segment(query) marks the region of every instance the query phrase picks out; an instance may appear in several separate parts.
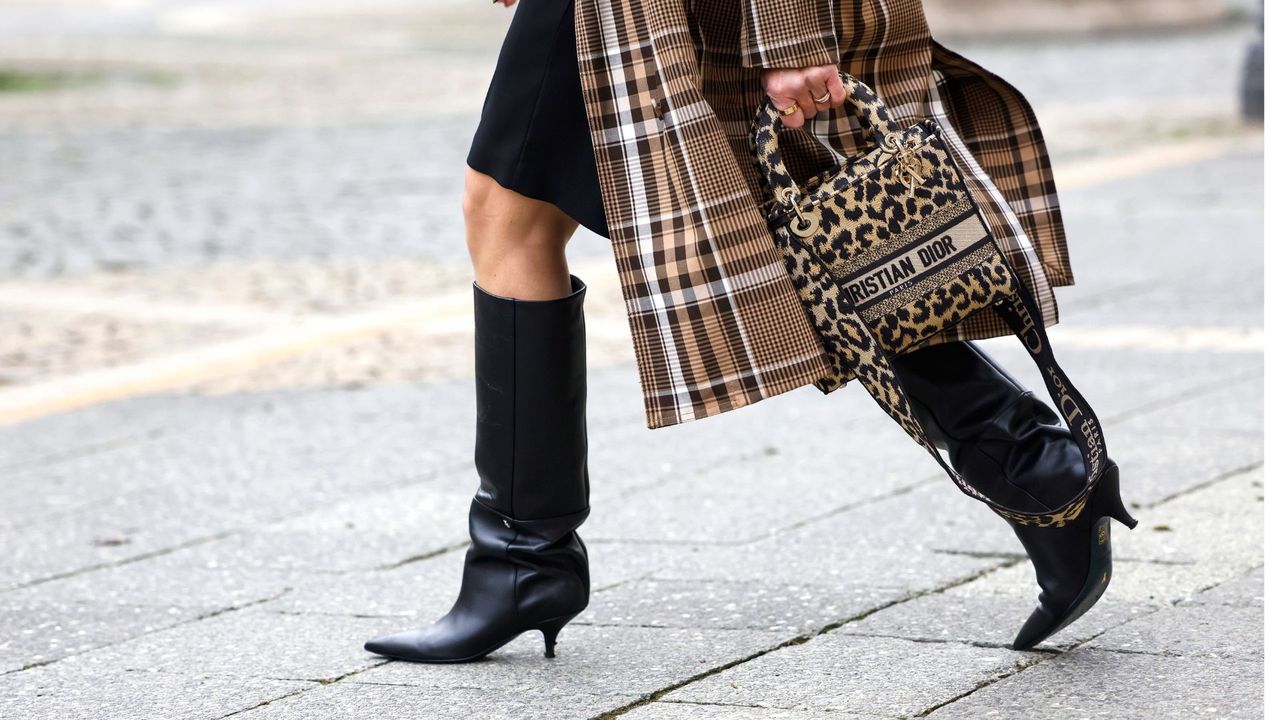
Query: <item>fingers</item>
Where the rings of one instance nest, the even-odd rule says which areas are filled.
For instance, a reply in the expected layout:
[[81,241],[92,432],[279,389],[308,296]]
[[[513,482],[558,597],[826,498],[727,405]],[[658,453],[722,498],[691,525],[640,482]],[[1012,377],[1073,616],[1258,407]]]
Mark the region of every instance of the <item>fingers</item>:
[[794,100],[799,107],[801,112],[795,115],[802,115],[804,119],[812,118],[818,111],[812,95],[806,87],[795,94]]
[[[844,91],[835,65],[798,69],[782,68],[766,70],[762,78],[762,83],[774,107],[783,112],[794,106],[796,111],[782,116],[782,122],[786,127],[800,128],[805,120],[813,117],[819,111],[844,101]],[[815,100],[829,93],[830,97],[822,104]]]
[[825,80],[826,91],[831,93],[830,104],[835,105],[843,104],[846,98],[846,91],[836,66],[829,66],[830,70],[826,75]]
[[[801,128],[808,116],[797,99],[789,98],[780,100],[774,99],[774,105],[784,112],[781,122],[784,126],[794,128]],[[795,111],[785,115],[785,112],[789,107]]]
[[[805,118],[802,108],[793,96],[781,96],[777,95],[772,92],[768,92],[771,103],[778,110],[783,113],[781,121],[784,126],[794,128],[798,128],[803,125]],[[788,114],[787,109],[795,107],[795,111]]]
[[[832,98],[828,94],[825,75],[814,74],[807,76],[808,86],[808,94],[813,99],[814,105],[817,110],[825,110],[831,107]],[[819,102],[818,98],[825,98],[825,100]]]

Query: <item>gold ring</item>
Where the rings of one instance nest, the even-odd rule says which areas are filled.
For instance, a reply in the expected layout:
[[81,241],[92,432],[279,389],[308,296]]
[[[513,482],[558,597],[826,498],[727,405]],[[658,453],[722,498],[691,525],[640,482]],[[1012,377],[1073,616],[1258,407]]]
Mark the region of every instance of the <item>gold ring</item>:
[[788,116],[794,113],[799,109],[798,104],[794,104],[780,111],[783,116]]
[[831,93],[827,91],[823,96],[819,98],[815,98],[815,103],[821,104],[830,101],[831,97]]

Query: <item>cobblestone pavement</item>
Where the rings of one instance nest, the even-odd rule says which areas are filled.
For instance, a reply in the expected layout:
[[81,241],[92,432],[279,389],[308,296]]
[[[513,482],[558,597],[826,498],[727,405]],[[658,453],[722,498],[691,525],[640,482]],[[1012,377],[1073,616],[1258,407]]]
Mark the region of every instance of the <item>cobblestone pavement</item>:
[[[592,552],[593,602],[563,633],[553,661],[529,633],[480,663],[445,667],[387,663],[360,650],[365,637],[432,621],[454,599],[466,545],[466,506],[473,492],[469,292],[458,198],[462,159],[508,13],[486,3],[385,1],[351,14],[343,3],[261,2],[0,2],[0,75],[34,87],[0,94],[0,541],[0,718],[503,718],[1081,718],[1260,717],[1263,692],[1261,134],[1235,122],[1235,89],[1248,26],[1082,38],[947,41],[1023,88],[1041,114],[1058,169],[1078,285],[1058,291],[1065,322],[1050,330],[1064,362],[1102,416],[1138,529],[1114,525],[1115,577],[1100,604],[1044,647],[1019,653],[1008,646],[1037,596],[1032,568],[1005,522],[957,491],[863,393],[804,390],[677,429],[646,431],[608,243],[584,230],[571,244],[572,267],[589,282],[592,516],[580,531]],[[1017,346],[1001,339],[983,344],[1030,384],[1037,375]],[[852,434],[852,442],[811,443],[811,427]]]

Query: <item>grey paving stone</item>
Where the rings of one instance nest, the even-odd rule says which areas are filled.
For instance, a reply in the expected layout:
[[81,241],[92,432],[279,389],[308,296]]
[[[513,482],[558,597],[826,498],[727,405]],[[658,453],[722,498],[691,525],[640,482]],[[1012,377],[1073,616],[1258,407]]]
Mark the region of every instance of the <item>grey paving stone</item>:
[[941,554],[918,548],[895,547],[868,541],[853,541],[843,544],[815,544],[786,543],[769,540],[742,546],[715,546],[688,556],[685,562],[668,565],[651,573],[653,579],[735,581],[825,586],[846,591],[869,587],[889,588],[905,592],[916,592],[941,587],[964,579],[998,565],[1006,560]]
[[[0,428],[0,447],[4,447],[4,463],[0,468],[8,481],[0,489],[0,529],[19,528],[74,513],[115,498],[124,489],[109,483],[85,483],[81,474],[61,471],[62,464],[106,454],[123,445],[136,445],[154,442],[164,435],[163,427],[149,428],[145,425],[127,430],[113,424],[115,434],[92,430],[96,415],[86,410],[89,417],[60,431],[47,432],[39,420],[15,426]],[[79,413],[69,413],[70,417],[79,417]]]
[[152,607],[57,601],[25,605],[12,605],[0,594],[0,626],[5,628],[4,638],[0,640],[0,673],[57,660],[68,656],[186,622],[201,616],[201,610],[172,607]]
[[723,720],[738,719],[747,720],[760,719],[781,720],[813,720],[819,718],[823,720],[870,720],[881,716],[858,713],[799,711],[781,710],[774,708],[761,708],[731,705],[718,705],[687,702],[671,702],[664,699],[640,706],[624,714],[630,720]]
[[[593,435],[592,458],[610,455],[608,469],[622,464],[632,472],[652,470],[681,485],[698,485],[694,490],[708,494],[723,491],[726,481],[736,487],[737,479],[716,481],[744,463],[786,468],[771,477],[744,470],[762,484],[786,485],[799,479],[817,488],[824,478],[838,497],[840,487],[848,490],[850,499],[864,496],[864,491],[898,487],[901,478],[922,471],[931,472],[929,458],[876,406],[862,388],[850,387],[826,397],[814,388],[801,388],[737,410],[676,427],[648,430],[640,423],[623,424],[610,431]],[[859,437],[856,443],[835,443],[815,448],[811,432],[813,427],[846,428]],[[618,398],[635,397],[634,368],[617,368],[615,373],[631,373],[628,386],[619,388]],[[831,468],[850,466],[849,452],[859,452],[856,470],[837,471]],[[889,445],[885,452],[868,453],[860,449],[881,443]],[[601,476],[605,487],[611,482],[609,473]],[[597,459],[592,471],[594,477],[600,467]],[[714,479],[700,480],[703,474],[711,474]],[[671,468],[679,473],[670,478]]]
[[465,526],[460,536],[447,537],[447,531],[453,523],[429,524],[424,524],[423,532],[409,532],[403,533],[354,530],[306,531],[250,530],[201,545],[190,555],[200,562],[213,562],[246,570],[259,569],[287,571],[291,570],[330,574],[354,572],[389,566],[411,558],[438,552],[466,540]]
[[0,677],[0,716],[28,720],[100,720],[104,718],[123,720],[210,720],[314,687],[312,683],[267,679],[175,674],[160,672],[140,672],[108,667],[75,667],[66,662]]
[[[1248,432],[1229,428],[1215,430],[1194,417],[1209,410],[1193,408],[1194,402],[1185,407],[1163,407],[1146,416],[1105,428],[1109,449],[1121,468],[1122,495],[1127,505],[1132,499],[1143,507],[1189,490],[1211,478],[1221,476],[1261,462],[1263,458],[1262,438],[1257,429]],[[1184,413],[1186,418],[1178,424],[1177,415]],[[1257,385],[1246,389],[1256,395]],[[1136,507],[1129,506],[1137,518]]]
[[1260,565],[1254,568],[1193,595],[1185,600],[1183,604],[1225,605],[1247,607],[1262,607],[1264,602],[1264,566]]
[[[1235,300],[1260,286],[1263,273],[1256,261],[1261,255],[1261,185],[1257,181],[1262,168],[1244,152],[1231,152],[1208,163],[1191,163],[1153,173],[1149,179],[1162,195],[1160,203],[1139,198],[1141,183],[1119,180],[1077,190],[1063,201],[1064,216],[1072,238],[1072,259],[1083,292],[1096,287],[1123,289],[1136,287],[1146,289],[1177,284],[1192,287],[1193,278],[1233,273],[1237,280],[1239,294],[1188,292],[1166,304],[1153,303],[1147,312],[1163,312],[1171,321],[1191,316],[1196,323],[1214,310],[1229,310],[1209,324],[1221,323],[1221,317],[1244,317],[1254,321],[1261,306]],[[1194,262],[1202,256],[1206,228],[1223,241],[1215,246],[1214,262]],[[1126,243],[1107,242],[1118,232],[1125,233]],[[1156,257],[1173,262],[1150,262]],[[1236,188],[1225,194],[1222,187]]]
[[505,720],[511,718],[562,718],[566,720],[587,720],[634,701],[634,696],[559,692],[540,687],[509,691],[472,687],[435,688],[415,686],[378,685],[341,682],[281,699],[238,715],[246,720],[290,719],[363,720],[373,717],[418,717],[442,720]]
[[[222,522],[275,520],[294,512],[324,508],[350,492],[366,493],[433,478],[446,489],[478,484],[473,474],[465,476],[458,471],[470,467],[474,430],[439,408],[474,406],[473,394],[457,384],[427,388],[382,388],[367,392],[326,391],[267,393],[229,398],[170,397],[171,407],[157,409],[155,400],[133,399],[113,404],[114,412],[92,412],[106,428],[132,422],[135,409],[144,428],[154,418],[174,423],[164,435],[150,442],[118,444],[100,452],[78,455],[57,463],[34,466],[8,476],[5,492],[37,494],[49,484],[67,488],[110,489],[112,497],[147,490],[119,509],[138,520],[163,521],[164,515],[142,501],[155,497],[172,515],[194,505]],[[24,432],[64,434],[82,429],[78,422],[62,421],[69,429],[57,428],[60,416],[21,426]],[[81,503],[60,510],[93,511],[98,500],[91,494]],[[82,444],[106,433],[87,432]],[[19,431],[10,429],[16,443],[24,442]],[[13,524],[6,511],[2,520]]]
[[[890,453],[865,459],[856,476],[831,471],[842,462],[837,453],[812,453],[785,446],[769,454],[718,463],[653,487],[593,502],[594,534],[603,539],[703,543],[744,542],[781,532],[797,524],[823,517],[851,504],[892,491],[929,476],[931,459],[924,453]],[[896,448],[894,436],[884,437],[885,445]],[[759,442],[770,442],[763,433]],[[888,427],[898,435],[897,427]]]
[[[1008,525],[979,502],[969,500],[948,481],[938,479],[908,491],[854,507],[751,544],[712,547],[652,573],[654,578],[673,579],[741,580],[774,583],[896,588],[912,592],[940,587],[998,565],[1024,553]],[[1005,554],[972,556],[945,551],[949,547],[966,546],[968,537],[987,539],[972,549],[985,553],[997,548]]]
[[253,483],[217,485],[216,478],[207,477],[186,487],[167,486],[156,489],[123,492],[111,501],[100,503],[98,510],[87,510],[51,523],[3,532],[7,547],[11,547],[16,561],[0,572],[0,582],[9,587],[110,563],[138,558],[212,538],[220,534],[271,523],[283,516],[302,513],[346,499],[352,492],[323,487],[323,478],[318,476],[306,481],[307,488],[284,481],[257,488]]
[[977,647],[960,643],[936,642],[921,643],[898,639],[825,634],[802,644],[782,648],[670,692],[663,700],[757,706],[783,709],[861,713],[885,717],[899,717],[922,712],[1032,662],[1025,654],[1002,649]]
[[1146,559],[1191,560],[1226,564],[1235,574],[1263,562],[1263,490],[1261,469],[1227,478],[1155,506],[1133,511],[1140,524],[1130,533],[1119,533],[1129,556]]
[[265,610],[294,613],[406,618],[410,621],[424,623],[447,611],[457,596],[461,581],[465,549],[461,549],[392,569],[336,574],[314,574],[300,579],[289,592],[260,607]]
[[1264,653],[1263,640],[1263,611],[1261,607],[1241,607],[1198,605],[1177,605],[1148,614],[1109,630],[1081,647],[1135,652],[1262,661]]
[[261,601],[284,594],[308,575],[300,572],[245,567],[202,558],[188,549],[119,566],[85,572],[12,591],[0,596],[11,603],[71,602],[78,601],[110,605],[114,604],[220,610]]
[[974,718],[1046,720],[1113,718],[1127,720],[1157,720],[1173,717],[1263,718],[1263,663],[1198,657],[1177,657],[1078,649],[1055,657],[979,690],[931,713],[930,718],[968,720]]
[[[128,423],[136,413],[145,428],[152,417],[169,424],[168,432],[153,442],[120,445],[96,456],[69,459],[56,465],[59,471],[77,474],[89,467],[99,470],[99,480],[123,488],[132,475],[141,487],[197,482],[209,476],[225,484],[236,480],[247,482],[280,473],[279,481],[299,477],[300,471],[325,474],[334,484],[370,486],[380,481],[415,479],[469,458],[471,428],[461,427],[438,407],[457,407],[466,396],[463,387],[442,385],[429,388],[382,388],[365,392],[335,390],[289,391],[217,397],[164,396],[172,407],[156,408],[156,400],[131,399],[108,405],[114,412],[98,411],[99,423]],[[37,467],[15,476],[15,481],[39,482],[46,468]],[[61,433],[54,423],[60,416],[20,429]]]
[[[171,404],[152,398],[136,398],[132,403],[134,414],[133,424],[122,424],[110,404],[99,405],[0,427],[0,467],[7,473],[16,473],[54,465],[79,457],[110,451],[123,445],[132,445],[154,441],[173,431]],[[14,489],[15,483],[7,483],[0,491],[6,507],[12,507],[10,501],[20,496]]]
[[860,588],[850,591],[828,587],[747,582],[718,582],[639,580],[621,584],[594,594],[588,607],[576,620],[587,624],[728,629],[747,628],[789,633],[795,635],[813,632],[830,623],[847,619],[884,605],[901,596],[901,591],[883,588]]
[[1164,563],[1122,560],[1113,563],[1112,579],[1104,597],[1119,601],[1160,604],[1185,601],[1204,588],[1210,587],[1237,572],[1233,566],[1209,562]]
[[986,505],[964,494],[938,469],[934,475],[907,490],[883,496],[777,535],[776,540],[790,545],[825,544],[831,543],[879,545],[889,551],[905,550],[910,553],[944,553],[951,556],[995,554],[1010,557],[1023,557],[1025,553],[1010,526]]
[[[109,509],[93,520],[82,522],[65,521],[56,527],[0,531],[0,545],[6,548],[8,557],[0,571],[0,591],[91,568],[116,564],[165,550],[218,532],[215,528],[186,526],[176,522],[163,522],[153,525],[124,516],[113,516]],[[108,509],[111,503],[107,501],[101,505]]]
[[467,515],[473,491],[443,490],[428,486],[414,485],[346,499],[328,506],[193,548],[190,555],[203,560],[241,566],[319,571],[330,573],[367,570],[394,565],[408,559],[431,554],[467,541]]
[[1123,450],[1115,452],[1113,456],[1121,466],[1121,492],[1127,507],[1141,522],[1143,510],[1178,493],[1190,491],[1207,480],[1239,471],[1262,461],[1262,445],[1257,439],[1231,435],[1214,441],[1214,452],[1206,453],[1197,445],[1167,434],[1152,436],[1138,429],[1130,429],[1122,425],[1114,431],[1107,430],[1107,443]]
[[732,662],[739,661],[777,645],[789,638],[790,634],[748,630],[725,630],[680,628],[602,627],[572,622],[562,630],[557,643],[555,659],[543,658],[541,633],[527,632],[480,662],[457,665],[427,665],[393,661],[350,678],[349,682],[408,685],[437,688],[474,687],[510,692],[522,692],[536,689],[558,692],[632,695],[637,698]]
[[[989,554],[1024,558],[1025,552],[1009,524],[983,503],[969,497],[957,488],[952,481],[938,472],[933,482],[920,485],[901,497],[893,498],[883,507],[868,506],[865,510],[877,512],[876,522],[884,533],[895,532],[907,535],[931,551],[958,554]],[[818,532],[829,526],[825,523],[815,523],[809,528],[801,528],[801,534],[811,529]],[[846,522],[859,522],[851,516]]]
[[[376,566],[429,551],[465,537],[466,505],[457,501],[475,492],[474,474],[404,487],[387,487],[387,477],[367,472],[368,490],[358,491],[349,480],[335,480],[333,471],[247,470],[235,451],[222,458],[157,443],[144,454],[139,454],[132,474],[101,473],[85,467],[62,465],[58,471],[94,478],[99,485],[116,487],[116,494],[56,518],[19,529],[0,530],[0,539],[10,550],[11,561],[0,570],[0,586],[12,586],[97,565],[134,558],[234,529],[268,525],[285,518],[296,522],[279,528],[342,527],[313,544],[340,550],[345,546],[350,557],[345,565],[334,557],[326,568]],[[342,540],[348,522],[365,524],[386,534],[384,540],[368,534],[359,543]],[[292,566],[307,566],[306,559],[297,557],[312,543],[298,543]],[[243,536],[220,544],[243,555]],[[268,466],[289,463],[289,453],[278,450]],[[325,563],[323,549],[311,553],[315,562]],[[228,439],[227,445],[250,444],[245,440]],[[396,502],[403,511],[393,526]],[[157,485],[146,487],[137,479],[145,477]],[[297,448],[298,457],[307,457],[307,449]],[[283,536],[274,539],[284,546],[290,539]],[[259,564],[249,551],[250,564]]]
[[107,669],[159,671],[191,675],[228,675],[243,678],[265,678],[325,681],[375,666],[384,660],[363,650],[363,642],[378,633],[384,624],[381,620],[317,615],[290,615],[267,612],[240,611],[228,613],[66,659],[62,662],[86,670]]
[[[928,594],[878,611],[867,617],[844,625],[832,631],[840,634],[886,636],[922,641],[941,640],[1009,647],[1023,623],[1037,605],[1038,587],[1033,586],[1020,598],[1001,593],[980,594],[976,592],[959,593],[954,589],[941,593]],[[1085,615],[1037,646],[1037,650],[1064,649],[1078,644],[1102,632],[1154,611],[1154,606],[1118,601],[1105,595]]]
[[[1095,328],[1109,325],[1168,326],[1173,334],[1179,328],[1220,328],[1257,329],[1262,327],[1262,279],[1259,242],[1261,227],[1257,219],[1235,214],[1220,214],[1194,220],[1176,217],[1144,218],[1140,221],[1149,224],[1153,234],[1163,231],[1168,239],[1163,253],[1196,252],[1194,243],[1201,239],[1197,231],[1177,226],[1186,223],[1214,222],[1221,233],[1238,235],[1241,240],[1213,262],[1191,271],[1181,266],[1164,266],[1165,276],[1143,278],[1148,284],[1140,289],[1115,292],[1104,301],[1077,312],[1071,304],[1065,305],[1063,317],[1089,322]],[[1241,348],[1207,348],[1216,354],[1249,351]],[[1126,259],[1118,257],[1111,261],[1121,266]],[[1130,276],[1127,281],[1133,283],[1140,276]]]
[[[1124,427],[1135,428],[1157,434],[1168,434],[1176,432],[1192,433],[1205,443],[1214,442],[1222,437],[1234,435],[1261,442],[1263,429],[1263,402],[1259,392],[1263,377],[1262,371],[1240,378],[1222,379],[1214,386],[1212,376],[1201,379],[1208,387],[1183,390],[1186,396],[1176,401],[1154,405],[1150,410],[1135,412],[1121,423]],[[1170,379],[1170,385],[1176,389],[1188,384],[1185,379],[1179,380]]]
[[653,542],[610,542],[595,538],[590,528],[585,525],[580,534],[590,556],[591,568],[591,588],[593,592],[638,578],[646,578],[669,566],[684,566],[690,564],[690,557],[696,557],[723,547],[710,544]]

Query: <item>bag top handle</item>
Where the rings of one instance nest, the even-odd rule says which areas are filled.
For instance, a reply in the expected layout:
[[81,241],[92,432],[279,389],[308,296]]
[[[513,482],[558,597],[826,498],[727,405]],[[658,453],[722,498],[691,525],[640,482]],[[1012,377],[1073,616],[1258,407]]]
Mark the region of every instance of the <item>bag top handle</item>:
[[[786,206],[793,204],[801,195],[800,188],[787,170],[781,156],[779,142],[782,126],[782,115],[766,94],[758,110],[753,127],[753,142],[758,167],[779,204]],[[860,125],[871,133],[879,146],[891,149],[891,138],[900,135],[901,129],[893,119],[880,96],[868,86],[842,70],[838,71],[847,96],[845,102],[854,106],[855,113]]]

